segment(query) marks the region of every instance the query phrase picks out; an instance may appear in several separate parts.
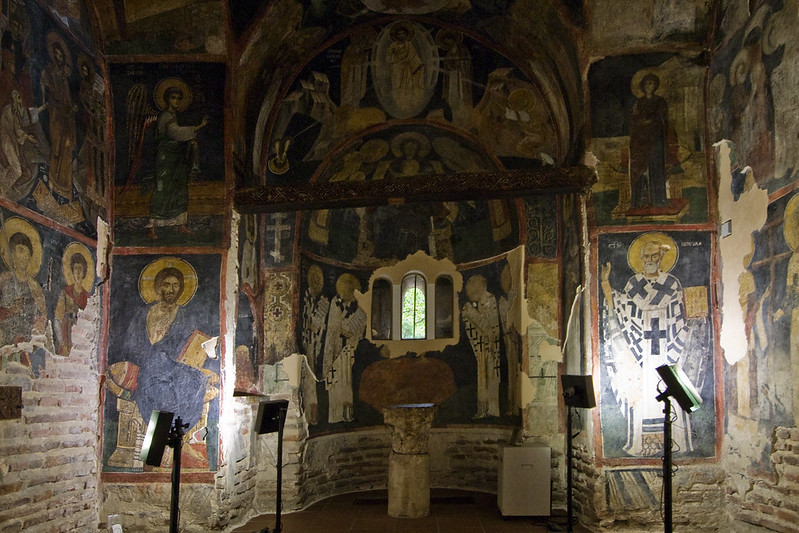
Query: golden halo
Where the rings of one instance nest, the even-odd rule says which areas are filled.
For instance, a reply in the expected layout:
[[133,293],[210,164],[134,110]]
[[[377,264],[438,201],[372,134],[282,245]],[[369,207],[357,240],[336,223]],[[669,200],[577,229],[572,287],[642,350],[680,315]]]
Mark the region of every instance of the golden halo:
[[661,262],[660,269],[665,272],[669,272],[675,264],[678,258],[678,250],[675,241],[666,234],[658,232],[648,232],[637,237],[630,245],[627,256],[628,260],[628,264],[635,273],[643,273],[643,263],[641,257],[641,251],[645,244],[653,241],[660,245],[665,245],[670,248],[664,255]]
[[145,303],[150,304],[157,300],[159,296],[154,285],[155,279],[158,273],[164,269],[172,267],[178,269],[183,275],[184,288],[177,302],[179,306],[184,306],[192,299],[196,292],[198,283],[197,274],[193,267],[188,263],[182,259],[175,257],[163,257],[153,261],[143,269],[138,282],[140,294]]
[[13,217],[6,220],[0,232],[0,253],[5,263],[12,272],[14,268],[9,248],[9,241],[12,236],[17,233],[22,233],[29,237],[32,247],[32,252],[27,271],[30,276],[35,276],[38,272],[41,266],[42,256],[42,249],[41,240],[39,235],[30,223],[19,217]]
[[525,111],[529,113],[535,108],[536,102],[536,96],[530,89],[524,88],[516,89],[511,92],[508,98],[508,104],[511,109],[518,112],[521,111]]
[[76,254],[83,256],[86,261],[86,271],[82,286],[88,293],[92,288],[94,279],[94,272],[95,268],[94,261],[87,247],[79,242],[71,242],[65,249],[62,258],[62,271],[67,284],[74,285],[74,279],[71,267],[71,259]]
[[178,78],[166,78],[158,82],[153,93],[156,104],[160,110],[164,110],[168,108],[168,104],[165,99],[165,93],[168,88],[177,88],[181,90],[183,94],[183,98],[177,108],[179,112],[185,111],[192,101],[192,93],[188,85],[182,80]]
[[428,138],[421,134],[414,132],[405,132],[394,137],[391,142],[391,149],[393,154],[397,157],[403,157],[402,148],[402,144],[405,140],[410,139],[415,140],[418,144],[418,150],[417,157],[426,157],[430,152],[431,148],[431,144]]
[[631,92],[638,98],[645,96],[640,86],[643,78],[648,75],[653,75],[657,77],[658,81],[658,85],[654,92],[662,94],[666,94],[667,76],[655,69],[641,69],[634,74],[631,80]]
[[84,53],[80,53],[78,56],[78,64],[82,76],[82,69],[85,65],[89,73],[89,78],[93,81],[94,76],[95,72],[93,64],[90,58]]
[[399,31],[404,29],[407,35],[407,41],[413,41],[415,36],[415,28],[413,24],[407,21],[400,21],[395,23],[391,27],[390,32],[390,36],[391,40],[396,42],[397,38],[397,34]]
[[363,26],[355,29],[351,34],[350,39],[351,44],[359,50],[369,50],[377,40],[377,30],[372,26]]
[[799,246],[799,194],[795,194],[789,201],[786,206],[784,215],[783,230],[785,240],[792,251],[796,251]]
[[435,40],[438,47],[443,49],[445,46],[444,40],[448,37],[451,37],[458,44],[462,43],[463,39],[463,34],[459,31],[451,27],[445,27],[438,31],[435,37]]
[[55,62],[54,53],[54,46],[57,42],[64,54],[64,64],[71,69],[72,63],[72,58],[71,53],[64,40],[59,34],[54,31],[51,31],[47,34],[46,39],[48,54],[52,62]]
[[316,264],[312,264],[309,268],[307,274],[307,280],[309,288],[314,296],[321,294],[324,284],[324,275],[321,268]]
[[475,274],[466,281],[465,288],[465,292],[470,302],[477,302],[483,296],[486,291],[486,280],[484,276],[480,274]]
[[344,300],[348,302],[353,300],[355,291],[360,291],[361,287],[360,282],[357,277],[350,273],[343,273],[338,278],[336,282],[336,290],[338,295]]

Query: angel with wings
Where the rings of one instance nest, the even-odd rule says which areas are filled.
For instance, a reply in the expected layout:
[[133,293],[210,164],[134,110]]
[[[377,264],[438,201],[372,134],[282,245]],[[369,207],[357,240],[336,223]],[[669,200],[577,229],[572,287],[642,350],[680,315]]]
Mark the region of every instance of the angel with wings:
[[198,146],[196,132],[207,124],[209,116],[204,116],[198,125],[181,125],[178,117],[192,102],[192,92],[185,82],[177,78],[166,78],[157,84],[153,96],[160,113],[148,103],[146,87],[140,83],[131,88],[127,96],[126,105],[130,144],[129,149],[130,170],[127,185],[134,180],[141,162],[141,154],[145,133],[150,126],[155,124],[155,156],[153,189],[150,204],[149,237],[157,240],[156,227],[176,226],[181,233],[188,234],[192,232],[187,226],[190,180],[199,174]]

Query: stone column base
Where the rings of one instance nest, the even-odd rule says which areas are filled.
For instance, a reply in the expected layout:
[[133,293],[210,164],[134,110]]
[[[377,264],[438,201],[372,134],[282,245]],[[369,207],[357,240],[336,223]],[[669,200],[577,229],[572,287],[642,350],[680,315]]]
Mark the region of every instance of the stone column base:
[[392,451],[389,457],[388,467],[388,515],[397,518],[416,518],[428,516],[430,511],[430,459],[429,454],[399,454]]

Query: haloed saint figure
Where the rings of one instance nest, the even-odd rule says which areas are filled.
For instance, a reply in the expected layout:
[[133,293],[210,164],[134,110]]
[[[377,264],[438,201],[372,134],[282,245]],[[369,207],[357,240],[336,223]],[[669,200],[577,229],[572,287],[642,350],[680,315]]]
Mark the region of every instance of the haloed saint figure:
[[[610,284],[611,266],[609,261],[601,267],[601,287],[604,298],[603,311],[603,322],[606,350],[604,360],[614,395],[627,422],[627,433],[623,451],[631,456],[650,456],[660,454],[662,448],[663,406],[656,398],[660,378],[655,368],[665,364],[680,363],[690,333],[687,320],[683,289],[679,280],[669,272],[677,260],[676,245],[670,237],[660,233],[649,233],[638,237],[628,249],[628,261],[635,271],[622,289],[614,289]],[[682,451],[692,451],[689,420],[680,412],[680,428],[675,431],[675,440]]]
[[187,108],[191,101],[191,91],[183,81],[175,78],[160,81],[155,91],[156,102],[162,111],[158,117],[156,128],[156,150],[154,186],[150,206],[150,228],[149,235],[151,239],[157,239],[156,227],[176,226],[181,233],[191,233],[187,225],[190,179],[200,173],[196,132],[207,124],[209,116],[204,116],[198,125],[180,125],[179,114]]

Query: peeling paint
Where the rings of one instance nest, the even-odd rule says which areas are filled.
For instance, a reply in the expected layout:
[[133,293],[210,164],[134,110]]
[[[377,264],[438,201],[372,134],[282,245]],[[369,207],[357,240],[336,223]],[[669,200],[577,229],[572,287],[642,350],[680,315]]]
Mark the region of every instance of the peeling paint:
[[[762,228],[766,221],[768,202],[768,192],[759,188],[748,166],[741,169],[733,168],[734,146],[731,141],[723,140],[715,144],[717,165],[719,177],[718,208],[721,224],[731,221],[731,232],[728,236],[720,238],[719,245],[722,261],[722,308],[721,343],[725,358],[729,364],[734,364],[746,355],[747,340],[745,331],[744,312],[739,303],[740,279],[747,274],[747,268],[754,251],[753,232]],[[746,185],[743,193],[735,200],[732,191],[733,172],[739,172],[746,175]]]

